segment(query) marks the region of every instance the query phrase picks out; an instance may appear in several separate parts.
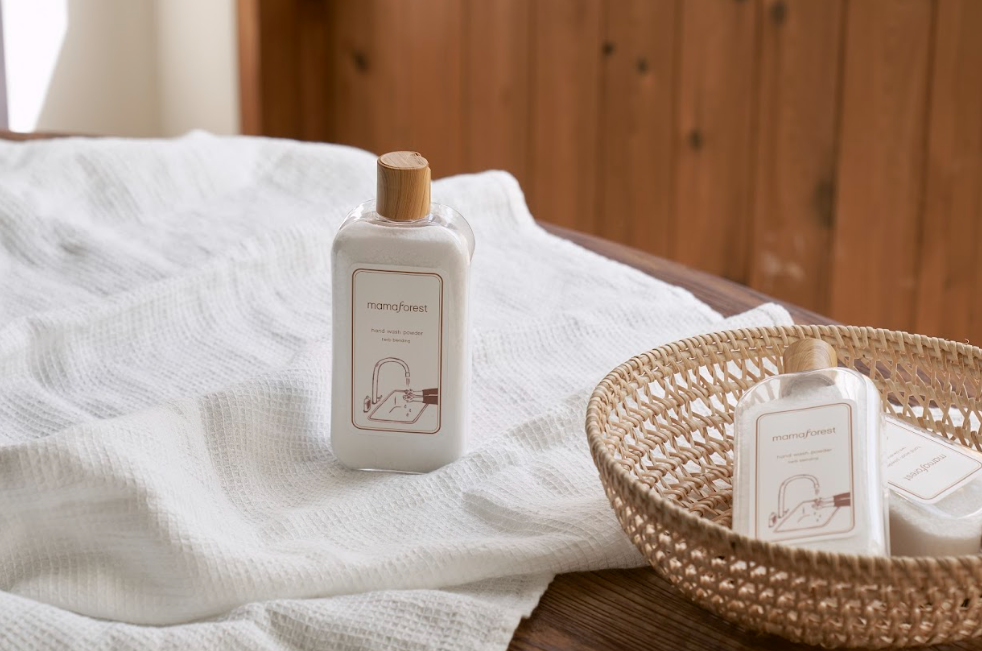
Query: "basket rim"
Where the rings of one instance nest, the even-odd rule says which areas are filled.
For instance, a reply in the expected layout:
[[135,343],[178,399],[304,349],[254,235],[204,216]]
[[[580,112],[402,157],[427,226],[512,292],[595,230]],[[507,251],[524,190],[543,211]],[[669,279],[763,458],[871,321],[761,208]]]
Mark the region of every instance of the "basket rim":
[[916,347],[944,351],[972,359],[982,359],[982,348],[966,343],[894,330],[864,326],[829,325],[794,325],[741,328],[702,334],[667,343],[634,356],[611,370],[595,388],[588,402],[585,426],[588,441],[595,464],[618,478],[631,497],[631,506],[671,528],[683,531],[693,529],[730,546],[736,553],[741,550],[813,568],[827,567],[831,563],[837,565],[851,565],[863,571],[877,574],[882,572],[947,571],[957,566],[982,573],[982,553],[957,556],[876,556],[824,551],[794,547],[755,539],[690,512],[646,486],[613,457],[602,439],[600,424],[607,416],[602,407],[608,387],[623,384],[638,367],[649,368],[687,348],[709,344],[719,344],[736,337],[747,338],[758,335],[781,338],[788,342],[808,336],[825,335],[841,340],[844,336],[884,341],[899,336],[904,343]]

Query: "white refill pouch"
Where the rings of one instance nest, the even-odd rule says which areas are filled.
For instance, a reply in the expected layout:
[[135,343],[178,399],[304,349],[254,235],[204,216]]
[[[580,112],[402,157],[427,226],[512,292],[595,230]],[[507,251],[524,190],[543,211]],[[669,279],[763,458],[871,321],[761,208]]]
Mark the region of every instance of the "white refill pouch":
[[947,556],[979,553],[982,542],[982,455],[947,441],[941,437],[893,416],[884,416],[883,426],[887,464],[886,475],[890,490],[890,530],[891,554],[899,556]]
[[336,457],[349,468],[426,473],[461,457],[466,445],[470,375],[469,320],[469,274],[474,245],[473,233],[464,218],[451,208],[430,202],[430,171],[426,159],[415,152],[392,152],[378,159],[378,200],[359,205],[342,224],[332,246],[333,327],[332,446]]
[[747,391],[737,403],[734,428],[733,529],[742,534],[762,540],[810,549],[868,555],[888,555],[887,517],[887,493],[881,453],[881,401],[878,390],[869,379],[856,371],[836,367],[836,353],[827,343],[816,339],[804,339],[789,346],[784,353],[784,374],[765,379]]

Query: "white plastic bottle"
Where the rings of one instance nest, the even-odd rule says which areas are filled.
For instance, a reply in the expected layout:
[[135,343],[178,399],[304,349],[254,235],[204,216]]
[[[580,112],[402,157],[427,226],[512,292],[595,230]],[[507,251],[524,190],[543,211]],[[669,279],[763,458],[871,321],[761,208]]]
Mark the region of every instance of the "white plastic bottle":
[[467,438],[470,367],[468,298],[470,264],[474,248],[474,235],[464,218],[450,207],[430,203],[430,170],[426,159],[414,152],[392,152],[378,158],[378,198],[355,208],[341,226],[332,246],[333,308],[332,447],[337,458],[349,468],[409,472],[428,472],[453,461],[463,454]]
[[784,374],[766,378],[746,392],[737,403],[734,420],[733,530],[751,537],[809,549],[879,556],[889,555],[887,491],[881,436],[881,400],[878,390],[868,378],[851,369],[838,367],[834,348],[818,339],[803,339],[790,345],[784,352]]

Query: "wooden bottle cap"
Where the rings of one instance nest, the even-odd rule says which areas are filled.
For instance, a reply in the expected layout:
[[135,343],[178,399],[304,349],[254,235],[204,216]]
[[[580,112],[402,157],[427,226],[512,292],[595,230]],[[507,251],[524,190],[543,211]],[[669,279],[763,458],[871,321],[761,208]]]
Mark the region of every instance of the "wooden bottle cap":
[[824,341],[813,338],[805,338],[793,343],[786,348],[783,354],[784,372],[791,373],[832,368],[837,367],[837,355],[834,348]]
[[377,164],[377,194],[376,211],[385,218],[398,221],[408,221],[422,218],[430,212],[430,195],[431,175],[428,161],[417,152],[399,151],[387,153],[379,157]]

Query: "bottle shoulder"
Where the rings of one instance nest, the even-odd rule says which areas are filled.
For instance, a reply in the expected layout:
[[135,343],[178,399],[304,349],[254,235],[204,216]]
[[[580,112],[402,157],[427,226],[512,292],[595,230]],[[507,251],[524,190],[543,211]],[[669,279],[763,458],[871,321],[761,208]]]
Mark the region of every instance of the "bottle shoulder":
[[844,400],[854,401],[864,408],[869,407],[879,411],[880,405],[879,391],[868,377],[852,369],[838,367],[829,369],[773,375],[762,380],[746,391],[737,403],[737,411],[744,412],[757,408],[776,409],[789,405],[821,404]]
[[452,248],[452,255],[462,255],[469,262],[473,255],[475,245],[473,232],[462,215],[450,207],[440,204],[431,204],[431,212],[420,220],[406,221],[389,220],[375,212],[375,201],[370,201],[360,205],[350,213],[340,227],[334,241],[333,248],[334,253],[353,247],[359,248],[372,247],[379,249],[412,247],[434,250],[442,248]]

